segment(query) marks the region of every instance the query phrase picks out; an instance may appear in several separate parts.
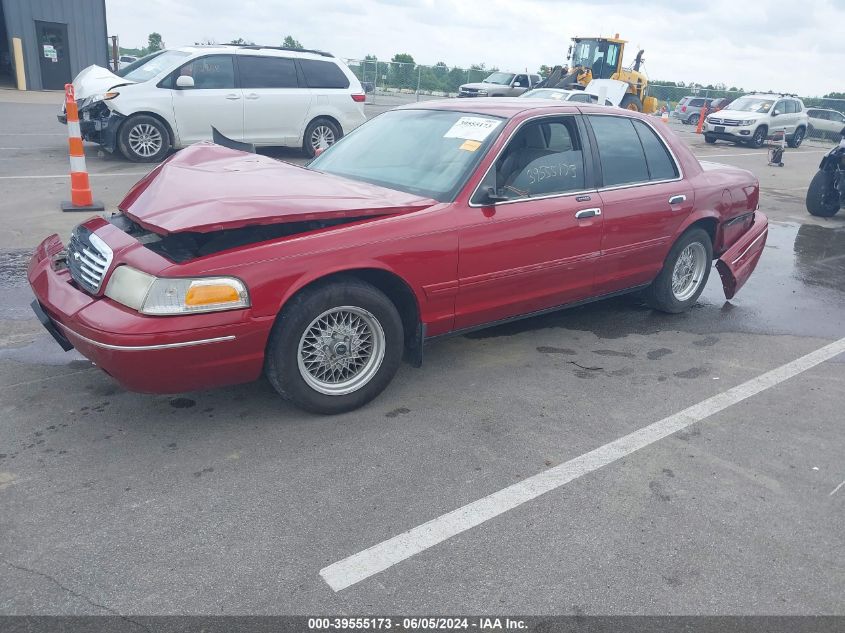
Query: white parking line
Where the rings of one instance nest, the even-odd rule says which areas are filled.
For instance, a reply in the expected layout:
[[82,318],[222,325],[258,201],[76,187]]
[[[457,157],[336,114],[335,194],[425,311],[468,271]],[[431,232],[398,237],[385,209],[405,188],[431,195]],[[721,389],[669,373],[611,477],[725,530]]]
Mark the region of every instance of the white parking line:
[[845,337],[817,350],[756,377],[663,419],[582,455],[450,512],[321,569],[319,574],[334,591],[340,591],[446,540],[481,524],[580,477],[614,462],[634,452],[795,376],[845,351]]
[[[57,175],[26,175],[4,176],[0,176],[0,180],[14,180],[37,179],[65,179],[71,176],[68,174],[61,174]],[[104,173],[89,172],[89,176],[94,177],[117,176],[143,176],[148,174],[148,172],[102,172]]]

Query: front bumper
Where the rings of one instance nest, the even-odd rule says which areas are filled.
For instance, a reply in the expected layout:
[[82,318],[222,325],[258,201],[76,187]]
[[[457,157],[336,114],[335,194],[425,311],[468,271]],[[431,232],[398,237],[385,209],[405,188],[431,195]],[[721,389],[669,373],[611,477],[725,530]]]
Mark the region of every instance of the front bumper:
[[[83,140],[99,144],[102,148],[110,153],[114,153],[117,147],[117,134],[120,126],[126,117],[110,109],[104,103],[99,102],[80,110],[79,115],[80,132]],[[63,124],[67,124],[67,117],[64,108],[57,115],[57,120]]]
[[703,128],[703,133],[716,139],[732,141],[747,141],[751,139],[757,126],[755,123],[745,126],[731,126],[711,124],[705,121]]
[[106,298],[93,296],[79,289],[60,262],[64,246],[57,235],[51,235],[37,247],[28,267],[28,279],[36,298],[33,307],[40,320],[58,343],[66,349],[72,346],[131,391],[153,393],[177,393],[251,381],[259,377],[263,368],[264,350],[274,318],[253,318],[247,310],[167,317],[151,317],[140,314]]

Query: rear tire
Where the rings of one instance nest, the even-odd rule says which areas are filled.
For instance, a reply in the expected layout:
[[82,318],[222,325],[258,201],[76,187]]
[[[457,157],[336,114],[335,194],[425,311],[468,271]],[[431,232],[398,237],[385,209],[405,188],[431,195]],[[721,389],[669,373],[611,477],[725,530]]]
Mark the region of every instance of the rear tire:
[[686,123],[689,125],[697,125],[698,119],[699,121],[699,116],[692,114],[687,118]]
[[710,235],[702,228],[694,227],[686,231],[671,248],[661,271],[644,293],[648,305],[654,309],[669,313],[679,313],[687,310],[697,301],[707,282],[712,265],[713,253]]
[[818,217],[832,217],[839,211],[840,207],[839,203],[836,199],[831,203],[825,204],[823,200],[823,195],[825,191],[825,172],[819,170],[812,179],[807,191],[806,200],[806,208],[811,215]]
[[625,94],[623,98],[620,103],[621,108],[635,111],[639,112],[643,112],[643,106],[641,101],[636,95],[630,94]]
[[303,140],[303,151],[309,158],[313,158],[316,154],[318,148],[327,149],[341,138],[342,133],[338,126],[330,120],[323,118],[319,118],[314,120],[307,126]]
[[378,289],[360,280],[350,279],[307,289],[295,297],[281,312],[272,329],[265,355],[265,375],[280,395],[302,409],[319,414],[338,414],[359,408],[380,394],[393,378],[400,364],[404,347],[404,337],[402,321],[394,304]]

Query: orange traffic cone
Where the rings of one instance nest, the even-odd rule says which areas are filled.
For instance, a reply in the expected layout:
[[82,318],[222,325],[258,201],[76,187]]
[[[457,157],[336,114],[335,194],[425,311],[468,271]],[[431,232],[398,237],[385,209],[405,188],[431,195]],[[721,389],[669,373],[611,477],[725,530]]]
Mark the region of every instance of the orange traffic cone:
[[101,211],[105,209],[102,203],[94,201],[87,172],[76,101],[72,84],[66,84],[65,87],[67,123],[69,142],[71,189],[71,202],[63,201],[60,206],[63,211]]

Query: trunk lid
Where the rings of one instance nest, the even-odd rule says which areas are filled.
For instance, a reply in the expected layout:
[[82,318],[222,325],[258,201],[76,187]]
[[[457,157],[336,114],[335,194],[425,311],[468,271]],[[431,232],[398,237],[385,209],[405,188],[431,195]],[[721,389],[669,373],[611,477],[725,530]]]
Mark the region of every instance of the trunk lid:
[[156,168],[135,185],[119,205],[121,211],[144,228],[162,235],[181,232],[205,232],[250,226],[306,221],[393,215],[422,210],[436,204],[435,200],[362,182],[313,171],[266,157],[230,149],[206,142],[196,144],[179,152]]

